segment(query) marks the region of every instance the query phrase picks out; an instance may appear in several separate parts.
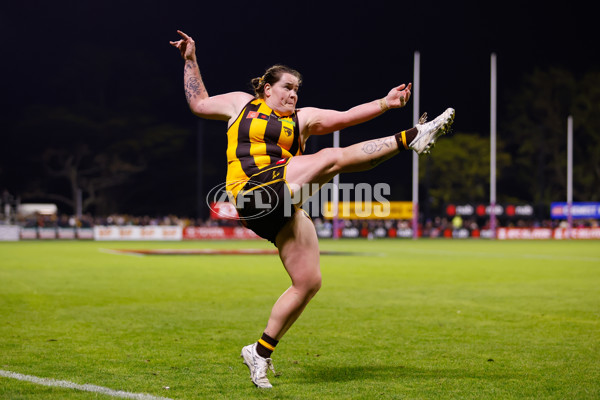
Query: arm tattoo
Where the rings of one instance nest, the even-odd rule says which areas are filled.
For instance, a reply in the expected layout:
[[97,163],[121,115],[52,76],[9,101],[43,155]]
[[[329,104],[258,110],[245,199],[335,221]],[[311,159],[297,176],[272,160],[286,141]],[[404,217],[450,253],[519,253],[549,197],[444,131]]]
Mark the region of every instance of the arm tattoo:
[[186,61],[184,69],[184,86],[186,98],[188,102],[194,97],[202,95],[206,90],[201,80],[196,76],[194,72],[196,65],[193,61]]
[[189,102],[193,97],[200,95],[202,91],[201,90],[201,86],[199,81],[196,77],[193,77],[186,79],[185,84],[184,83],[185,89],[186,98]]
[[376,139],[371,141],[365,142],[362,147],[362,151],[366,154],[372,154],[381,151],[384,147],[390,149],[388,148],[393,148],[393,137],[391,138]]

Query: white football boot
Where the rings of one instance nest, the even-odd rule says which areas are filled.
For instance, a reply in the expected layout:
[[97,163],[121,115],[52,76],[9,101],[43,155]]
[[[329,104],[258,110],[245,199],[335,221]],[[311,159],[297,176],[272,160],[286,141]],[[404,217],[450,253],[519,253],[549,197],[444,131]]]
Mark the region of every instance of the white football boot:
[[443,113],[433,120],[429,122],[416,124],[416,126],[418,133],[414,140],[409,144],[409,148],[420,154],[429,153],[436,141],[438,137],[447,133],[452,125],[455,114],[455,110],[452,108],[448,108]]
[[275,373],[271,358],[264,358],[257,354],[256,349],[256,343],[243,347],[241,352],[241,356],[243,359],[243,363],[247,365],[250,371],[252,382],[259,388],[273,388],[267,377],[267,373],[269,369]]

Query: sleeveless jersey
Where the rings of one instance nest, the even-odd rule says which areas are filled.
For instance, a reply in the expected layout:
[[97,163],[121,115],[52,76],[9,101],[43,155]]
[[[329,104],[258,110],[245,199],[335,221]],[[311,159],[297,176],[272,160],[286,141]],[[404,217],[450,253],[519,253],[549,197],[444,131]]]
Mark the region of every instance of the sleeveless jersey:
[[300,133],[298,119],[296,113],[290,116],[278,116],[274,110],[267,106],[264,100],[259,98],[249,102],[241,112],[235,121],[229,128],[227,132],[228,141],[227,152],[228,167],[227,172],[227,190],[234,198],[251,176],[257,173],[262,169],[282,159],[286,159],[304,153],[300,141]]

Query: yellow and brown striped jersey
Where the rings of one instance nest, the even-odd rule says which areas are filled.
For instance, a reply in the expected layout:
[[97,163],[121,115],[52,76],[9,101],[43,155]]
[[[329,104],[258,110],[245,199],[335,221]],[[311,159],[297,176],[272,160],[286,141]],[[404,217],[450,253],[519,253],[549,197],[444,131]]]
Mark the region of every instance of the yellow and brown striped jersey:
[[286,159],[296,155],[300,155],[303,151],[300,141],[300,133],[298,119],[296,113],[290,116],[280,116],[265,103],[264,99],[259,98],[249,102],[241,112],[235,121],[229,128],[227,132],[228,139],[227,154],[228,165],[227,176],[227,191],[234,197],[252,175],[258,173],[262,169],[282,159]]

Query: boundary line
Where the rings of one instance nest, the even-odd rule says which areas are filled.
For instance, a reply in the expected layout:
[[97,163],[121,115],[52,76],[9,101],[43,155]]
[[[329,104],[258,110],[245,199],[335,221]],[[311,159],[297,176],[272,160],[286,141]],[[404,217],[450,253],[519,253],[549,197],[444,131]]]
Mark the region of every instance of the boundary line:
[[45,386],[57,387],[97,393],[115,397],[138,400],[174,400],[168,398],[155,396],[143,393],[135,393],[119,390],[115,390],[100,386],[89,384],[77,384],[73,382],[62,380],[56,380],[48,378],[42,378],[30,375],[26,375],[4,370],[0,370],[0,376]]

